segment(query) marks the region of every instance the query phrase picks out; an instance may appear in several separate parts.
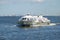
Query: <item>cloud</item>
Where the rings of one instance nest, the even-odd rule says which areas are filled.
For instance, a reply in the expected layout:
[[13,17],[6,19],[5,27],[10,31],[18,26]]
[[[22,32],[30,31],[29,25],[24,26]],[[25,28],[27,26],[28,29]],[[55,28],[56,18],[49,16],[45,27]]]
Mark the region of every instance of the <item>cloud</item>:
[[40,2],[44,2],[44,0],[32,0],[32,1],[42,3]]
[[1,2],[0,0],[0,4],[11,4],[18,3],[20,1],[18,0],[19,1],[13,0],[2,0]]
[[11,3],[9,4],[18,3],[29,2],[34,2],[41,3],[45,1],[43,0],[0,0],[0,4],[7,4]]
[[0,0],[0,4],[7,4],[9,2],[7,1],[3,1],[5,0],[1,1]]

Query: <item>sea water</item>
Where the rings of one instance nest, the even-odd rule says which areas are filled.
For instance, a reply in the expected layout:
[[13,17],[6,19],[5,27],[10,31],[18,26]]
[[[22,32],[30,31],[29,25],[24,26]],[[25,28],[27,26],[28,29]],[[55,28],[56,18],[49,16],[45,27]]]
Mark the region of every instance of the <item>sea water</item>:
[[51,20],[52,23],[56,23],[56,25],[52,26],[42,26],[34,28],[23,28],[16,26],[19,18],[21,17],[19,16],[9,16],[11,17],[7,16],[1,16],[0,19],[0,40],[60,40],[60,16],[44,16]]

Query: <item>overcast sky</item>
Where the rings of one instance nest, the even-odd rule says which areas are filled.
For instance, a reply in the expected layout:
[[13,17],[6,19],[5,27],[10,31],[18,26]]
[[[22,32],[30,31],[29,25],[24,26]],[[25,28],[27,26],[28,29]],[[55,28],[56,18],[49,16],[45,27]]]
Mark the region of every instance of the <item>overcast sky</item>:
[[29,13],[29,12],[33,15],[53,15],[60,16],[60,0],[0,0],[0,15],[23,15]]

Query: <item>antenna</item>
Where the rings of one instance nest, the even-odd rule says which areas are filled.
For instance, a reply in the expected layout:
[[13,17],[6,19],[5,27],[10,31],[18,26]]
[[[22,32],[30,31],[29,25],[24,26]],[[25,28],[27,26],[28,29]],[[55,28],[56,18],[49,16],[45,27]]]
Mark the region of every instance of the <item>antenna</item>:
[[27,15],[30,15],[30,13],[27,13]]

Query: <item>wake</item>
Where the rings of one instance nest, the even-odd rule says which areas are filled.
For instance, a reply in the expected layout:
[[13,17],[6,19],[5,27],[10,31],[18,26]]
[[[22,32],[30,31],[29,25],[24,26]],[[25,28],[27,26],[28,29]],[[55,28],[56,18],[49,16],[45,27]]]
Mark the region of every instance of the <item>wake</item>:
[[[60,23],[51,23],[48,25],[33,25],[30,27],[36,27],[47,26],[53,26],[60,25]],[[12,25],[12,27],[19,27],[16,25]],[[21,27],[23,26],[18,26]]]
[[37,27],[46,26],[53,26],[60,25],[60,23],[51,23],[48,25],[33,25],[33,27]]

